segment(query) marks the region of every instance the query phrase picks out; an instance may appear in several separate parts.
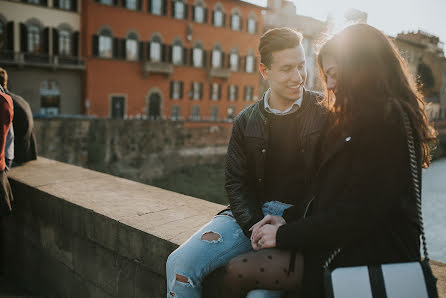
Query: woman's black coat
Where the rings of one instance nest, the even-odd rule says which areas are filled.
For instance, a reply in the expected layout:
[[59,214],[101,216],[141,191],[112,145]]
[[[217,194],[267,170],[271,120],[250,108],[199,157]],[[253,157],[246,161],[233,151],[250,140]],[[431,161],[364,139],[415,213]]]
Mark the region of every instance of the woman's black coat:
[[[386,113],[380,112],[373,113],[369,112],[356,121],[355,127],[341,131],[328,122],[325,127],[320,149],[320,169],[318,173],[317,183],[312,196],[303,205],[292,207],[283,214],[288,224],[280,227],[276,235],[277,247],[297,250],[303,253],[304,259],[303,297],[321,297],[323,293],[322,277],[323,273],[322,265],[333,250],[342,247],[342,251],[334,260],[332,267],[412,261],[420,259],[419,244],[419,230],[416,217],[416,202],[412,190],[406,134],[400,112],[394,108]],[[420,148],[416,154],[420,156]],[[421,178],[421,165],[419,169]]]

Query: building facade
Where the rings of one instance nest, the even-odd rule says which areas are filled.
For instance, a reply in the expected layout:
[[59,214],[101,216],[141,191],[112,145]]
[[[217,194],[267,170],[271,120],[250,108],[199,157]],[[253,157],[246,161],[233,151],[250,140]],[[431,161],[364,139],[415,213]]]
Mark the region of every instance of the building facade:
[[40,114],[49,116],[63,114],[79,114],[81,110],[81,87],[82,77],[85,67],[80,56],[80,3],[76,0],[24,0],[20,1],[4,0],[0,2],[0,66],[7,70],[9,78],[8,89],[24,97],[30,104],[34,114]]
[[230,121],[246,106],[257,100],[259,85],[257,66],[257,49],[262,26],[261,14],[262,8],[245,2],[224,0],[83,0],[82,31],[82,52],[86,60],[87,69],[83,83],[85,113],[99,117],[185,120],[196,121]]

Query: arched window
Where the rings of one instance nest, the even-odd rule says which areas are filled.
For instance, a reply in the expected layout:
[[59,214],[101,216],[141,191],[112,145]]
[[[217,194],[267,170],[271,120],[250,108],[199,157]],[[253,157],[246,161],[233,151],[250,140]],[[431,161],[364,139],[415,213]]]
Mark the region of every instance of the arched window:
[[61,30],[58,32],[59,36],[59,55],[62,56],[71,56],[72,54],[72,42],[71,38],[72,34],[67,30]]
[[134,61],[138,60],[138,45],[139,45],[137,33],[131,32],[127,37],[125,46],[126,52],[126,59],[129,60]]
[[223,7],[218,3],[215,7],[213,11],[213,18],[212,22],[214,26],[219,27],[224,27],[225,25],[225,14],[223,10]]
[[165,59],[163,59],[162,51],[163,47],[161,38],[157,35],[154,35],[148,45],[148,60],[152,62],[160,62]]
[[107,29],[103,29],[99,34],[98,45],[99,52],[99,56],[105,58],[112,58],[113,54],[113,45],[112,47],[113,41],[113,36],[111,31]]
[[127,0],[123,1],[125,2],[125,7],[130,10],[135,10],[139,9],[140,2],[137,0]]
[[252,52],[252,50],[250,50],[249,49],[248,54],[245,58],[245,72],[249,73],[253,73],[255,68],[256,60]]
[[183,46],[181,41],[177,40],[176,40],[172,46],[171,55],[172,53],[172,58],[171,60],[174,65],[180,65],[184,64],[184,59]]
[[217,47],[216,45],[212,51],[211,62],[212,69],[213,68],[222,68],[223,62],[223,53],[220,46],[218,44]]
[[72,8],[72,0],[59,0],[58,3],[58,8],[66,10],[71,10]]
[[257,21],[255,16],[251,14],[248,18],[247,25],[247,31],[251,34],[255,34],[257,31]]
[[175,0],[173,3],[173,9],[172,13],[174,18],[179,19],[186,19],[187,17],[187,5],[181,0]]
[[28,28],[28,52],[33,53],[39,53],[40,51],[41,46],[41,42],[40,27],[36,25],[32,24],[29,24],[27,30]]
[[203,1],[196,1],[195,5],[194,5],[192,10],[193,16],[193,21],[197,22],[198,23],[206,23],[207,21],[207,10],[204,6],[204,5]]
[[47,80],[42,82],[40,90],[41,104],[41,114],[48,116],[54,116],[60,114],[60,91],[59,86],[57,82],[53,80]]
[[203,59],[205,55],[204,56],[204,51],[201,44],[196,44],[193,49],[192,52],[192,66],[197,67],[202,67],[204,66]]
[[163,10],[165,10],[164,4],[165,6],[165,0],[163,3],[163,0],[149,0],[149,12],[156,15],[161,15],[166,13],[163,13]]
[[229,66],[230,70],[235,72],[240,70],[240,57],[236,48],[232,49],[230,54],[229,55]]
[[240,31],[241,29],[241,22],[242,24],[241,15],[237,8],[231,14],[230,26],[232,30],[236,31]]
[[157,120],[161,118],[161,97],[159,93],[155,92],[156,93],[152,93],[149,97],[148,108],[148,118],[151,120]]

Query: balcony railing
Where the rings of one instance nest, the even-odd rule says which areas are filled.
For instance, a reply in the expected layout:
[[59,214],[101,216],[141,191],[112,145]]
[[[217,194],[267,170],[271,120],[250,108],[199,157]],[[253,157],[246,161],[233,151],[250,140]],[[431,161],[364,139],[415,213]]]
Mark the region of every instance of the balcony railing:
[[210,68],[208,73],[209,77],[220,78],[227,79],[230,77],[231,73],[230,69],[224,68]]
[[143,62],[143,76],[147,76],[152,73],[160,74],[164,74],[168,76],[170,76],[173,72],[173,65],[169,63],[159,62],[154,62],[147,61]]
[[17,65],[21,67],[25,67],[30,66],[56,69],[60,68],[64,69],[83,70],[85,69],[85,62],[82,58],[78,57],[65,57],[53,56],[42,54],[30,53],[26,53],[7,51],[2,51],[0,54],[0,63],[8,65]]

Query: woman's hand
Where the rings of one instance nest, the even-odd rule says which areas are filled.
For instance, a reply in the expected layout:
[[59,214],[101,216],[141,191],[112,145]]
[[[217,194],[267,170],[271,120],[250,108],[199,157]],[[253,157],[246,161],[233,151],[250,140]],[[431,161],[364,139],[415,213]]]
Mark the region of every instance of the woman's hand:
[[255,236],[251,237],[251,243],[254,250],[259,250],[265,248],[272,248],[276,247],[276,236],[278,228],[284,224],[276,224],[272,225],[270,224],[266,224],[259,228]]
[[[286,223],[283,217],[279,216],[266,215],[263,219],[254,225],[248,230],[252,232],[251,238],[251,242],[253,249],[257,250],[261,248],[275,247],[275,236],[277,232],[278,227]],[[259,238],[259,232],[262,230],[264,234]],[[270,226],[263,230],[262,228],[266,226]],[[262,236],[265,236],[266,238],[262,240]],[[274,237],[271,240],[271,235]],[[273,231],[273,227],[276,229]],[[266,240],[268,244],[265,243]]]

